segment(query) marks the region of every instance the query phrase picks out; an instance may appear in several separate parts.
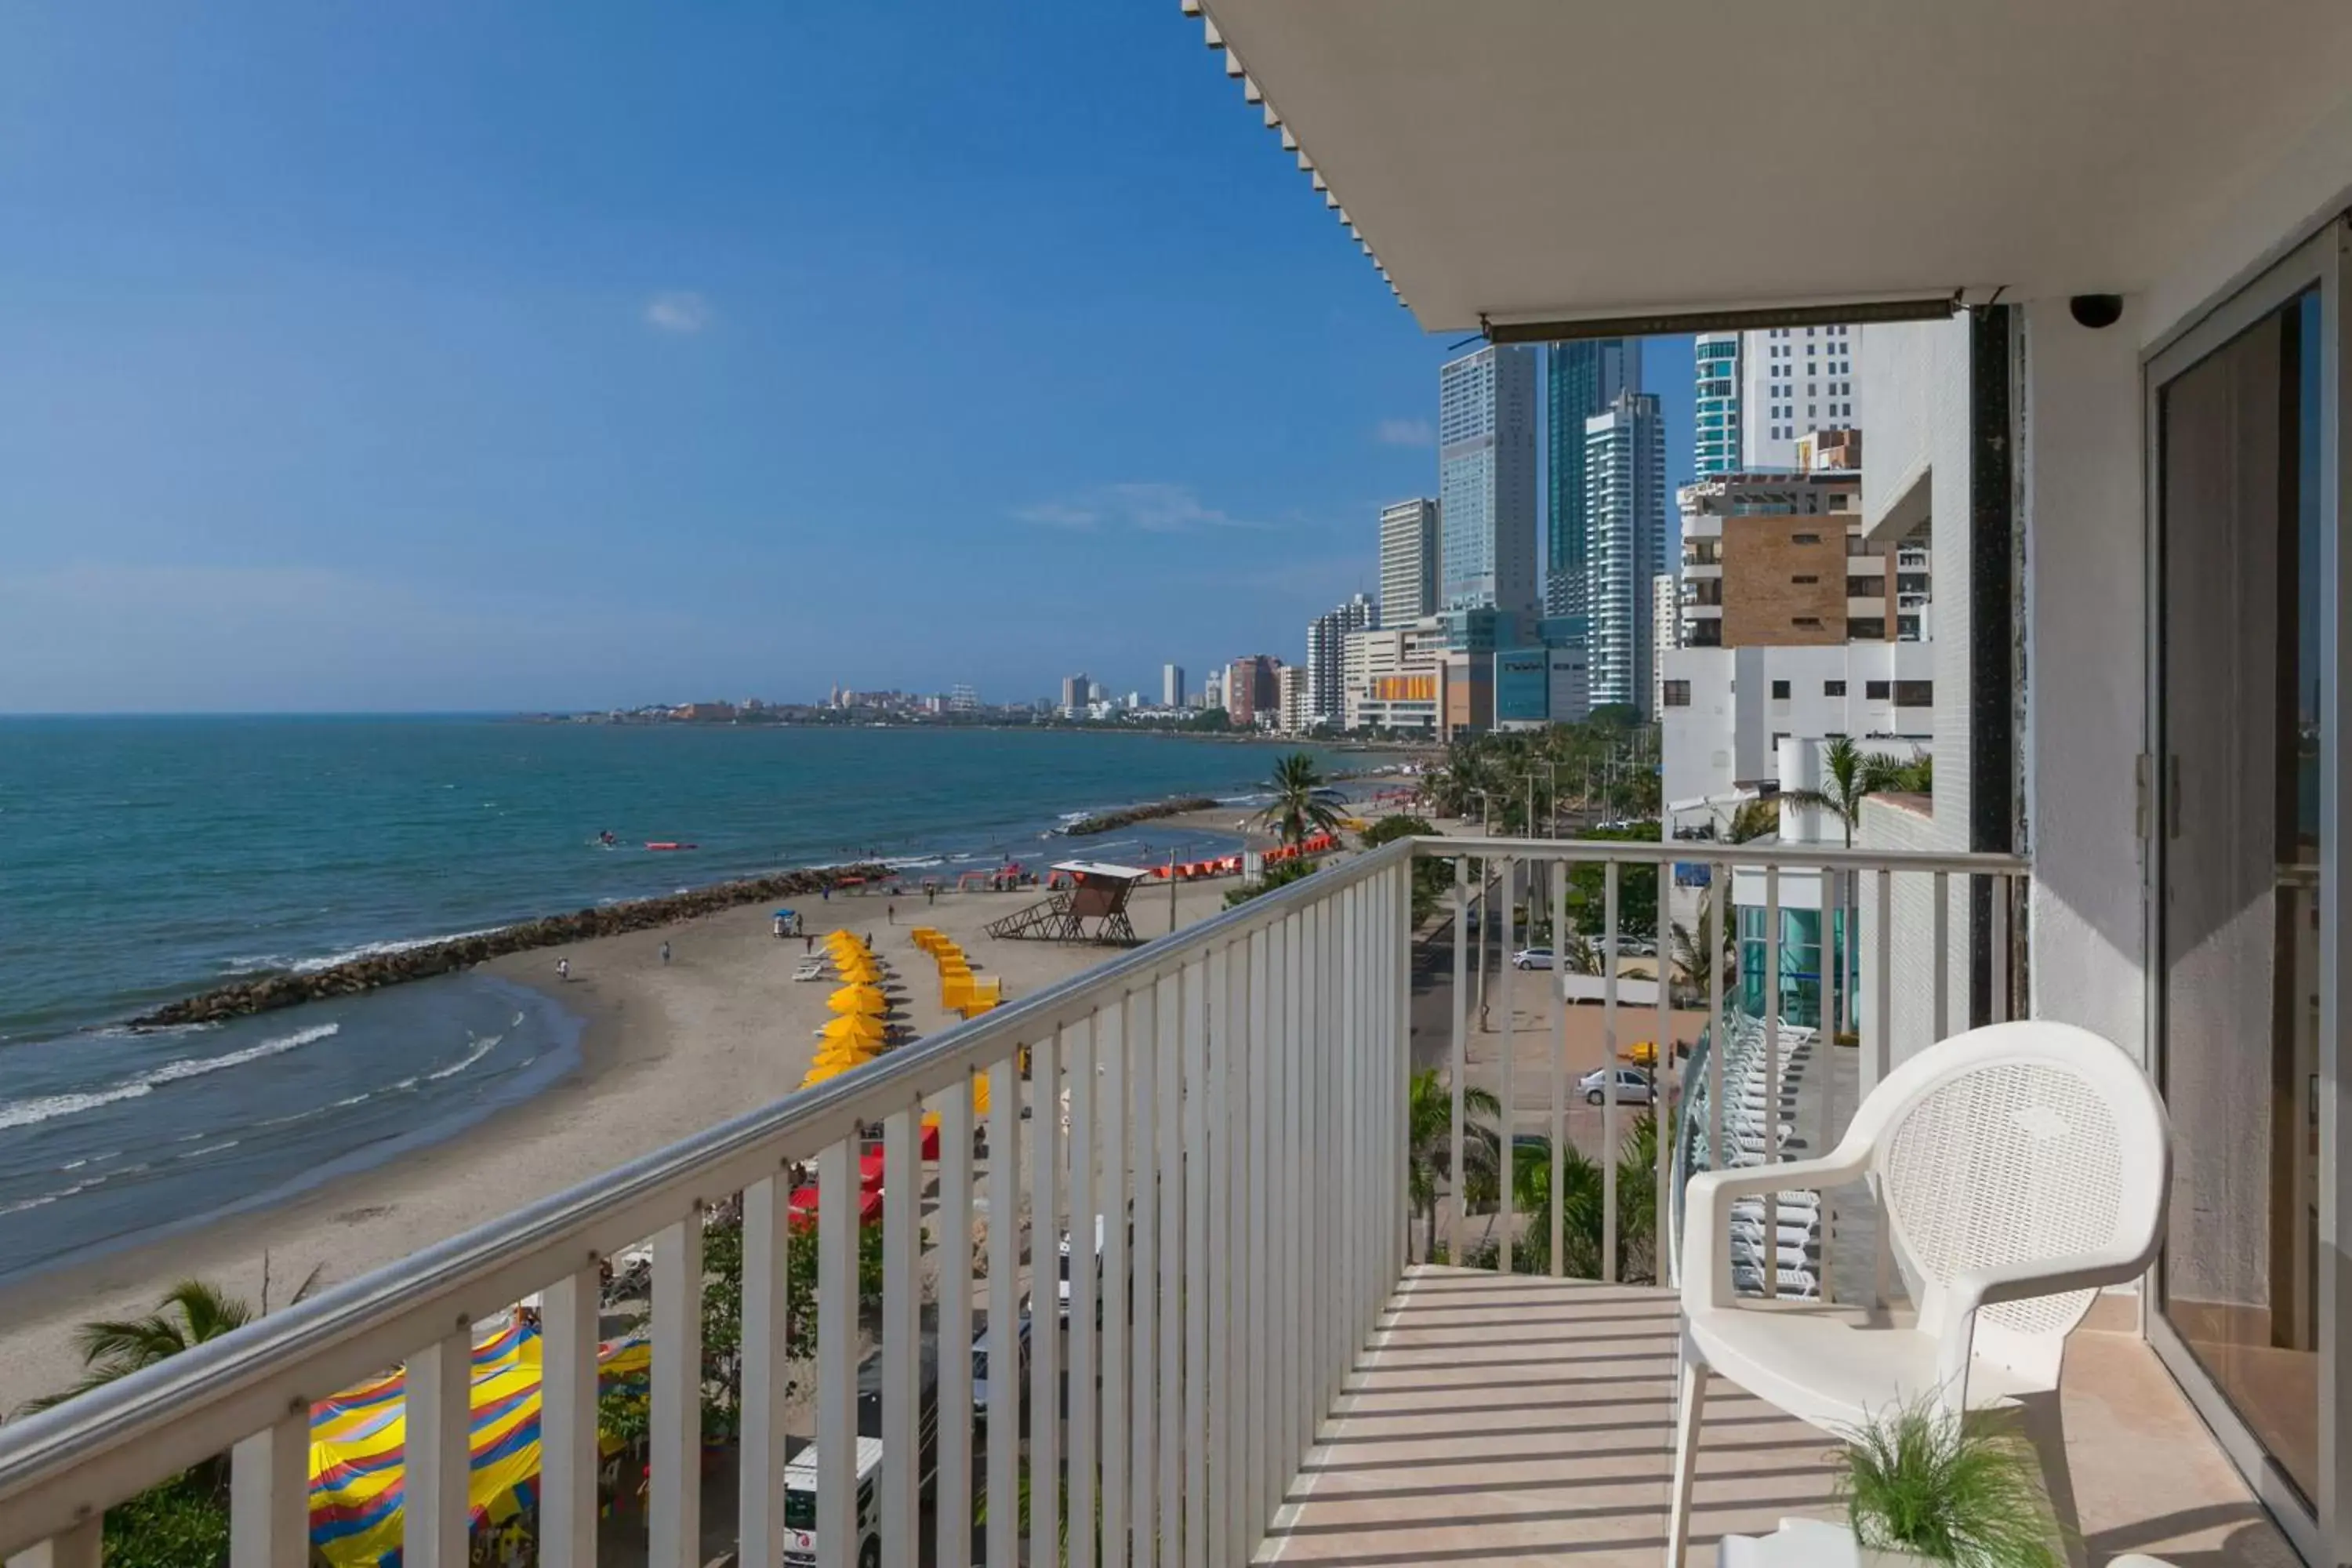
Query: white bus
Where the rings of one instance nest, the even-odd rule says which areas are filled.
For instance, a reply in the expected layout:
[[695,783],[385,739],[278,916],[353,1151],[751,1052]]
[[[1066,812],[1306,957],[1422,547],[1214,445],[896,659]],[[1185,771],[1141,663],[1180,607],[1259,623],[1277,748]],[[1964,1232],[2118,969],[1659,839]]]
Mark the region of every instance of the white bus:
[[[856,1461],[856,1549],[852,1557],[858,1568],[879,1568],[883,1562],[877,1484],[885,1452],[882,1437],[882,1352],[877,1349],[861,1363],[858,1371]],[[808,1442],[791,1454],[784,1473],[785,1540],[782,1568],[816,1568],[819,1479],[816,1445]],[[938,1442],[938,1348],[936,1333],[927,1330],[920,1335],[917,1470],[919,1492],[928,1497],[936,1479]]]

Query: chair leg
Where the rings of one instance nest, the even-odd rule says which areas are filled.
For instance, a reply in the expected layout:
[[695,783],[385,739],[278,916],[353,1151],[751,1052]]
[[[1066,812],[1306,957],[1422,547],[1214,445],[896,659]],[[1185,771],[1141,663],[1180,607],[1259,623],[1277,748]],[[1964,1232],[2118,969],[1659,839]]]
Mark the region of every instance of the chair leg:
[[2071,1476],[2071,1466],[2065,1450],[2064,1431],[2060,1391],[2053,1388],[2046,1393],[2028,1395],[2020,1400],[2016,1411],[2023,1434],[2033,1447],[2041,1466],[2046,1499],[2062,1536],[2062,1544],[2070,1568],[2087,1568],[2089,1560]]
[[1689,1517],[1708,1372],[1706,1366],[1685,1347],[1678,1382],[1679,1412],[1665,1568],[1682,1568],[1689,1542]]

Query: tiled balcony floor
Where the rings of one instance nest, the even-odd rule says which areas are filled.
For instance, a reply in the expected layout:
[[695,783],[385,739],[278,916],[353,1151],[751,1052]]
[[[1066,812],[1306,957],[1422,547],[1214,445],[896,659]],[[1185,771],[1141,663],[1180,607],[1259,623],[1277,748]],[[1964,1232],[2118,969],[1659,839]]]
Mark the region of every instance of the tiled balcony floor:
[[[1435,1268],[1412,1268],[1324,1428],[1259,1561],[1323,1564],[1503,1563],[1657,1566],[1662,1558],[1670,1477],[1676,1307],[1671,1292]],[[2128,1335],[2081,1332],[2070,1347],[2065,1390],[2070,1459],[2093,1563],[2128,1551],[2155,1552],[2185,1568],[2292,1568],[2296,1560],[2142,1342]],[[1691,1563],[1707,1565],[1720,1533],[1769,1531],[1784,1514],[1836,1515],[1826,1437],[1718,1380],[1708,1398]]]

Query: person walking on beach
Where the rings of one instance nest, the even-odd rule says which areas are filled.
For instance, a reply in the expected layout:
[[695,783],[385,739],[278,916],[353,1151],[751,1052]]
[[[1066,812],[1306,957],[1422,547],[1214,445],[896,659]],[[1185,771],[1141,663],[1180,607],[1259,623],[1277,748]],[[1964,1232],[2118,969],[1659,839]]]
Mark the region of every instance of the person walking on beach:
[[670,942],[666,939],[660,945],[659,953],[660,961],[664,966],[667,966],[671,961],[672,952]]
[[895,902],[886,905],[887,922],[895,926]]
[[568,958],[559,958],[556,964],[557,971],[560,982],[568,984],[570,976],[570,966]]
[[804,946],[804,953],[813,953],[814,941],[814,933],[803,933]]

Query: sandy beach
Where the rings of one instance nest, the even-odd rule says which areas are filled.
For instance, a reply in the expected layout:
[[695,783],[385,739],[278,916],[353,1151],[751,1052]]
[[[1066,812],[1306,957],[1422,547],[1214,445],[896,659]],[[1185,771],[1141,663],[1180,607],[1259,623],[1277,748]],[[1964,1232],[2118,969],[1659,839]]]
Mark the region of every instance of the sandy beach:
[[[774,938],[766,909],[750,906],[673,925],[500,958],[488,971],[552,991],[586,1020],[580,1069],[544,1093],[440,1143],[311,1191],[288,1203],[38,1276],[0,1295],[0,1411],[70,1383],[79,1371],[71,1334],[82,1321],[144,1314],[175,1280],[197,1276],[259,1304],[266,1268],[275,1303],[316,1267],[324,1284],[351,1279],[793,1090],[812,1058],[830,986],[791,979],[803,943]],[[929,961],[908,940],[910,927],[926,923],[950,932],[1015,1000],[1104,960],[1108,950],[985,938],[983,925],[1043,895],[1034,889],[1015,893],[943,893],[928,908],[920,896],[898,898],[895,925],[880,894],[807,903],[811,931],[840,926],[872,936],[877,952],[908,979],[905,1022],[919,1035],[937,1034],[957,1020],[940,1007]],[[1172,916],[1181,926],[1216,913],[1234,881],[1181,886]],[[1147,940],[1171,927],[1166,889],[1139,894],[1134,924]],[[1231,831],[1241,809],[1228,807],[1185,825]],[[569,961],[571,983],[557,982],[557,960]],[[674,955],[667,967],[658,955],[666,939]]]

